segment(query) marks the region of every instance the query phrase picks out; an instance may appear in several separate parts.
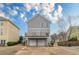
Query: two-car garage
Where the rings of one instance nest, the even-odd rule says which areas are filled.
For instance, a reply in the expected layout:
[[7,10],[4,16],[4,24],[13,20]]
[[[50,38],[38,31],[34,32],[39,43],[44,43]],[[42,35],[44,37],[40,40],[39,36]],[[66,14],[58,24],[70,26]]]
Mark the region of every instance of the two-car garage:
[[47,46],[47,38],[29,38],[28,41],[28,46]]

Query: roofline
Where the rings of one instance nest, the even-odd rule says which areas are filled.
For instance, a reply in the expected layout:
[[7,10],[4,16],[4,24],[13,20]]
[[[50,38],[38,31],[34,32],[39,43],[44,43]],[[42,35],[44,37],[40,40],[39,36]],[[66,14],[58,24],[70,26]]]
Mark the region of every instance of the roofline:
[[67,31],[67,32],[75,27],[78,28],[79,28],[79,26],[70,26]]
[[44,17],[39,14],[35,14],[30,20],[27,21],[27,23],[32,20],[32,18],[33,18],[37,15],[38,15],[45,19],[51,23],[51,21],[50,21]]
[[18,29],[20,30],[21,29],[8,19],[5,18],[4,20],[0,20],[1,21],[8,21],[12,24]]

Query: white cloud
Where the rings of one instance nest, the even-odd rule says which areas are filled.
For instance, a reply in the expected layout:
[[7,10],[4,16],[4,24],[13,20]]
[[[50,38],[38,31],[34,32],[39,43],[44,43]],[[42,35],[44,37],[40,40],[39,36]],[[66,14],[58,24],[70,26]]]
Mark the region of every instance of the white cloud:
[[25,15],[26,14],[21,13],[20,17],[23,18]]
[[25,12],[20,14],[20,18],[23,22],[27,22],[27,18],[25,16]]
[[27,22],[28,21],[26,17],[21,18],[20,16],[20,18],[23,22]]
[[47,12],[48,13],[50,13],[54,11],[54,9],[55,3],[52,3],[48,4],[50,3],[46,3],[41,5],[43,10]]
[[12,9],[10,7],[6,7],[10,10]]
[[32,7],[39,6],[41,4],[39,3],[32,3],[31,5]]
[[[61,5],[58,5],[58,10],[55,10],[55,13],[54,11],[55,7],[55,3],[42,3],[44,4],[36,3],[31,3],[33,4],[27,3],[29,4],[25,4],[25,7],[27,11],[29,11],[33,8],[34,8],[38,11],[36,12],[40,12],[41,10],[41,14],[45,17],[49,19],[52,23],[57,23],[61,20],[58,18],[62,16],[62,10],[63,10]],[[54,15],[55,16],[52,16],[52,12],[54,12]],[[21,15],[22,17],[24,16],[22,15]]]
[[40,5],[40,3],[33,3],[33,7],[37,10],[35,11],[39,11]]
[[51,13],[55,10],[54,9],[55,4],[53,3],[49,3],[51,4],[42,4],[41,7],[42,13],[44,16],[45,17],[49,19],[52,23],[58,23],[59,21],[58,17],[57,16],[58,12],[55,11],[54,16],[54,18]]
[[20,8],[18,7],[14,7],[18,10]]
[[4,8],[4,4],[0,3],[0,8]]
[[32,8],[31,4],[27,3],[28,4],[24,4],[25,9],[28,11],[30,11]]
[[61,16],[62,12],[63,9],[62,9],[61,5],[58,5],[58,16]]
[[15,10],[10,10],[9,12],[11,16],[13,16],[17,15],[18,12]]
[[18,6],[14,6],[13,9],[15,10],[19,10],[19,7]]
[[4,12],[0,11],[0,17],[5,17],[3,18],[11,19],[9,17],[5,16]]
[[58,5],[58,10],[54,12],[54,16],[58,17],[62,17],[62,12],[63,10],[61,6],[62,5]]
[[63,9],[62,9],[61,5],[58,5],[58,10],[55,10],[53,19],[55,23],[59,23],[60,22],[62,17],[62,13]]
[[50,3],[50,5],[49,6],[51,11],[55,10],[54,9],[55,3]]
[[27,22],[27,18],[25,16],[24,21],[25,22]]
[[40,3],[26,3],[28,4],[24,4],[25,9],[28,11],[29,11],[33,8],[35,8],[37,12],[39,9]]
[[55,10],[53,19],[54,21],[54,23],[59,23],[60,20],[58,16],[58,12]]
[[55,9],[54,16],[58,16],[58,14],[56,10]]
[[5,17],[4,13],[1,11],[0,10],[0,15],[1,17]]

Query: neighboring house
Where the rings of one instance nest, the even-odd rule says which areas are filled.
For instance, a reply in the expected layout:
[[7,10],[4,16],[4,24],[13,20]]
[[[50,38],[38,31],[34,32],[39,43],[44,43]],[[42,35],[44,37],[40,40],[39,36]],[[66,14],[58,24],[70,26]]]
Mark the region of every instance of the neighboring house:
[[58,40],[61,41],[66,41],[66,32],[60,32],[57,37]]
[[57,38],[57,34],[52,34],[51,37],[52,40],[56,40]]
[[37,15],[33,16],[33,18],[27,22],[28,24],[28,30],[25,36],[26,36],[27,44],[29,46],[47,46],[48,45],[47,40],[49,36],[50,30],[50,21],[39,14],[35,14]]
[[71,37],[69,38],[76,36],[79,41],[79,26],[72,26],[68,29],[67,34],[67,38],[68,38]]
[[19,28],[9,20],[3,17],[0,17],[0,45],[6,45],[8,41],[9,42],[17,42],[19,39]]

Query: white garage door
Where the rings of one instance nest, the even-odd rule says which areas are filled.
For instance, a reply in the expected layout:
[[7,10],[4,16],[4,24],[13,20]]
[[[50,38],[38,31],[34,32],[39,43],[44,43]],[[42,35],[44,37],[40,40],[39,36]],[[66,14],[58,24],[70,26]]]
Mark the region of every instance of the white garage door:
[[29,46],[36,46],[36,40],[29,40]]
[[45,46],[46,43],[45,42],[47,41],[43,40],[38,40],[38,46]]

